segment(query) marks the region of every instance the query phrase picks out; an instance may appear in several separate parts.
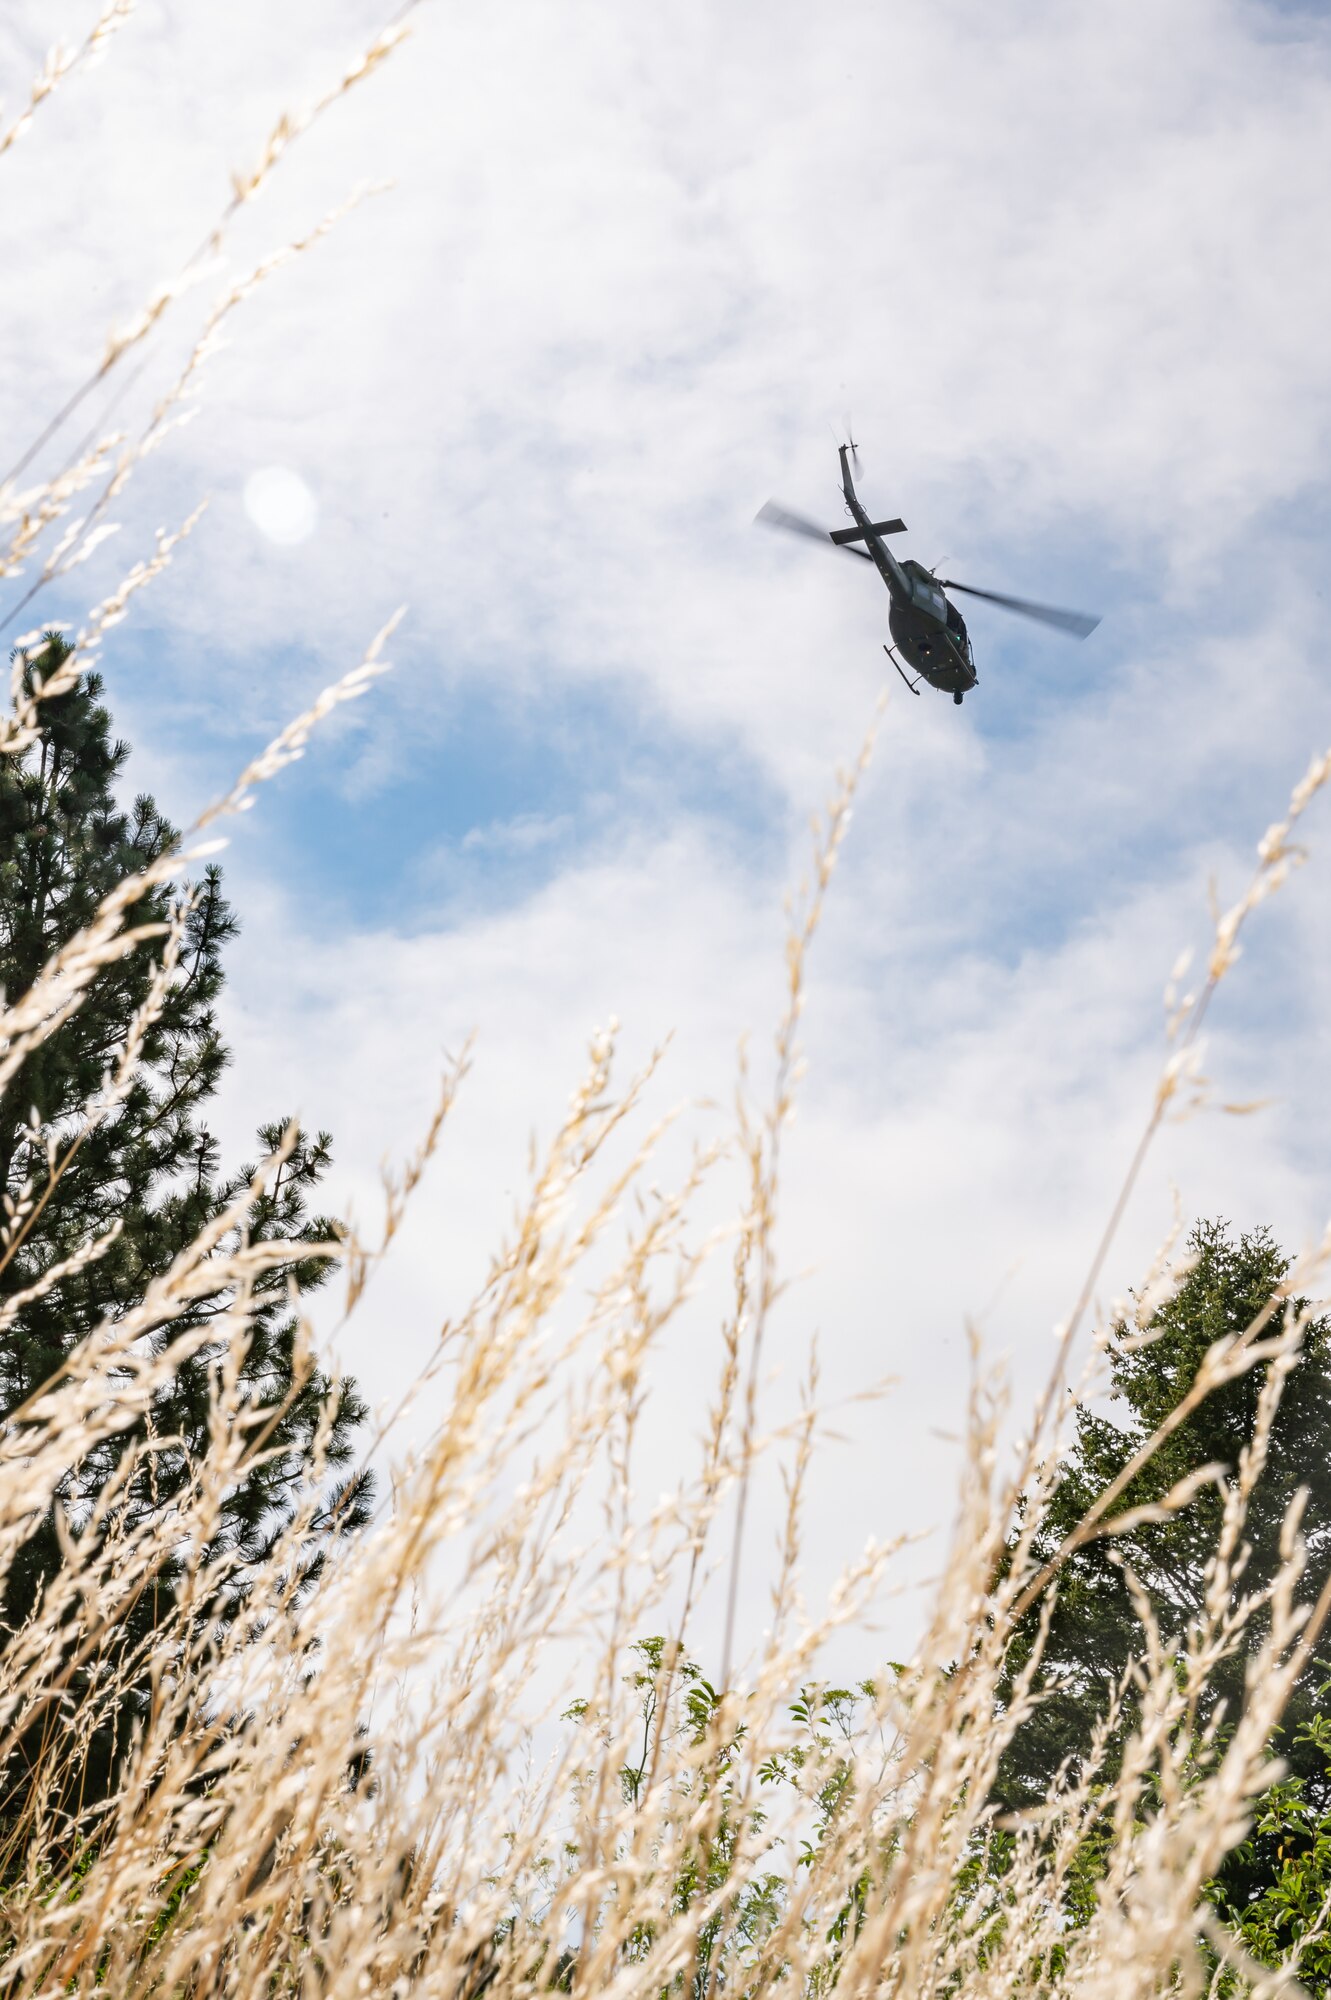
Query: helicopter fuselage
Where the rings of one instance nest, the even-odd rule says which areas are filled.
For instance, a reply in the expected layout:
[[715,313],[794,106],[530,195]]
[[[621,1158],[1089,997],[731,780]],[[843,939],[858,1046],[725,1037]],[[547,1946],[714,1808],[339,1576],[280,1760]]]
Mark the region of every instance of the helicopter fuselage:
[[889,625],[896,648],[909,667],[939,690],[953,694],[955,702],[978,683],[965,622],[936,580],[919,563],[897,559],[859,501],[851,475],[847,447],[840,448],[840,457],[846,506],[860,532],[854,538],[863,542],[890,593]]
[[[936,688],[959,697],[978,683],[964,621],[934,584],[931,592],[945,607],[940,617],[923,589],[903,603],[894,591],[889,612],[889,625],[896,647],[907,664]],[[912,565],[902,566],[914,585],[919,582]]]

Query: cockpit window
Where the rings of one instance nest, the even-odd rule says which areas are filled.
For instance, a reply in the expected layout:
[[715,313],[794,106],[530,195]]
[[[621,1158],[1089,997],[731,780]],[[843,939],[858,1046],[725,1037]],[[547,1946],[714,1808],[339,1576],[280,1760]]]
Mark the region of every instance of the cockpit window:
[[954,604],[947,600],[947,624],[949,630],[967,658],[971,657],[970,644],[964,620]]

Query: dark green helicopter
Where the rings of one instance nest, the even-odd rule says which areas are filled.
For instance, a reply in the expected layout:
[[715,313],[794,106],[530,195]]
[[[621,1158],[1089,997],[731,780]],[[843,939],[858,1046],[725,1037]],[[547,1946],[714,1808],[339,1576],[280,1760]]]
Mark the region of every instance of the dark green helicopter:
[[[919,694],[919,678],[948,693],[957,705],[978,680],[965,621],[943,592],[951,589],[991,602],[1080,639],[1090,635],[1100,618],[939,579],[914,560],[899,561],[882,538],[906,531],[902,519],[872,522],[856,494],[850,464],[860,471],[854,443],[838,447],[846,509],[854,522],[853,528],[831,531],[769,500],[756,519],[842,549],[875,564],[890,594],[889,626],[896,646],[884,648],[912,692]],[[897,658],[898,652],[918,678],[913,683]]]

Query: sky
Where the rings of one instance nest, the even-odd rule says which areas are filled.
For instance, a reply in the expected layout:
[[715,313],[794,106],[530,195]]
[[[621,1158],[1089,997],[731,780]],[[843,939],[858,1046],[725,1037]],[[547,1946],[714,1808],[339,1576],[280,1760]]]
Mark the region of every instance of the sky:
[[[895,1644],[947,1539],[971,1320],[1021,1402],[1042,1377],[1145,1118],[1164,1049],[1161,991],[1181,948],[1205,949],[1210,893],[1232,900],[1309,755],[1331,740],[1326,618],[1331,21],[1322,8],[1204,0],[984,4],[977,0],[623,6],[426,3],[394,58],[294,146],[207,276],[165,319],[114,415],[131,422],[170,378],[219,288],[363,186],[391,182],[253,294],[207,368],[196,420],[170,437],[125,496],[119,536],[44,600],[43,615],[73,619],[206,494],[209,512],[105,650],[109,700],[135,751],[130,776],[183,822],[404,603],[392,674],[336,719],[235,830],[223,865],[241,920],[223,1018],[235,1055],[218,1124],[237,1158],[259,1120],[292,1110],[335,1133],[334,1203],[372,1214],[379,1161],[410,1151],[446,1055],[477,1033],[473,1072],[394,1258],[343,1351],[373,1403],[400,1392],[479,1273],[523,1183],[529,1137],[555,1128],[595,1026],[620,1019],[626,1068],[673,1032],[651,1107],[686,1106],[680,1141],[722,1126],[744,1035],[762,1086],[781,999],[784,895],[808,867],[809,819],[889,698],[811,966],[802,1090],[782,1187],[782,1268],[801,1275],[773,1323],[765,1412],[789,1415],[814,1331],[831,1400],[891,1374],[891,1398],[844,1412],[810,1489],[805,1586],[813,1602],[868,1535],[933,1531],[882,1618]],[[143,0],[98,69],[71,77],[0,167],[9,366],[0,373],[4,435],[21,449],[159,281],[185,265],[280,112],[315,99],[383,21],[369,0],[185,9]],[[1321,1234],[1331,1202],[1326,811],[1309,823],[1310,864],[1259,918],[1206,1031],[1214,1102],[1268,1100],[1249,1118],[1211,1110],[1163,1133],[1105,1269],[1106,1304],[1141,1273],[1173,1212],[1268,1224],[1291,1250]],[[965,580],[1104,614],[1083,646],[977,605],[967,611],[980,679],[964,706],[904,692],[884,657],[887,599],[868,567],[753,528],[768,496],[839,525],[836,441],[853,424],[869,507],[910,524],[898,550]],[[702,1301],[660,1363],[642,1480],[669,1484],[698,1433],[717,1331]],[[0,88],[12,109],[57,30],[74,40],[95,9],[16,0],[0,19]],[[776,1484],[760,1491],[745,1614],[762,1617]],[[115,375],[79,417],[91,426],[121,387]]]

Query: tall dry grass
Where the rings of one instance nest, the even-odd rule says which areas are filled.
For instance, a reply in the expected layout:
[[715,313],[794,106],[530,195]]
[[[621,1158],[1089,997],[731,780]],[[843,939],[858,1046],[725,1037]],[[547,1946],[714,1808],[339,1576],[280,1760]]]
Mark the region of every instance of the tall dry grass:
[[[822,1614],[810,1620],[797,1599],[803,1495],[820,1423],[814,1367],[804,1415],[785,1436],[764,1435],[758,1398],[764,1330],[776,1297],[780,1147],[795,1088],[807,962],[864,761],[844,774],[817,835],[811,886],[791,918],[773,1100],[759,1106],[742,1076],[732,1148],[745,1164],[743,1203],[722,1246],[696,1220],[721,1150],[698,1154],[675,1187],[658,1188],[641,1077],[618,1081],[613,1033],[593,1039],[584,1075],[472,1303],[445,1326],[429,1372],[448,1387],[437,1429],[408,1453],[389,1422],[371,1443],[392,1464],[391,1500],[355,1545],[334,1548],[312,1593],[298,1591],[326,1500],[319,1458],[280,1543],[224,1630],[201,1614],[233,1584],[214,1529],[224,1497],[265,1443],[241,1387],[257,1280],[292,1248],[249,1243],[244,1224],[278,1160],[121,1317],[96,1329],[0,1439],[0,1564],[8,1564],[69,1473],[103,1439],[147,1417],[187,1346],[222,1340],[209,1445],[172,1508],[146,1518],[122,1505],[152,1430],[73,1531],[57,1584],[0,1655],[0,1758],[43,1716],[80,1697],[5,1844],[0,1986],[7,1995],[527,1995],[560,1987],[621,1996],[732,1991],[952,1996],[1198,1992],[1229,1977],[1263,1995],[1292,1990],[1297,1965],[1263,1973],[1215,1931],[1202,1891],[1272,1774],[1271,1735],[1331,1605],[1331,1582],[1310,1609],[1294,1602],[1304,1560],[1296,1505],[1286,1523],[1283,1570],[1264,1592],[1242,1596],[1243,1521],[1303,1329],[1287,1302],[1316,1286],[1317,1259],[1303,1260],[1254,1326],[1211,1350],[1193,1397],[1251,1368],[1264,1372],[1260,1418],[1232,1485],[1201,1615],[1167,1648],[1145,1602],[1128,1747],[1111,1766],[1106,1715],[1096,1753],[1020,1825],[997,1830],[987,1803],[1003,1747],[1036,1698],[1030,1671],[1005,1706],[998,1695],[1014,1623],[1057,1586],[1060,1561],[1103,1526],[1118,1492],[1107,1492],[1051,1563],[1030,1554],[1060,1444],[1068,1369],[1113,1229],[1160,1120],[1197,1083],[1197,1031],[1249,915],[1295,860],[1293,826],[1331,772],[1323,756],[1262,843],[1249,892],[1219,920],[1204,984],[1174,1007],[1170,1047],[1136,1158],[1064,1335],[1055,1372],[1014,1449],[1002,1443],[1004,1393],[976,1360],[951,1549],[914,1654],[849,1697],[807,1695],[825,1638],[861,1612],[893,1560],[890,1541],[854,1553]],[[124,887],[0,1019],[0,1088],[81,1003],[104,965],[139,944],[134,909],[149,883],[186,875],[216,823],[300,752],[319,718],[382,671],[382,633],[362,662],[254,761],[173,855]],[[137,440],[102,438],[23,492],[0,488],[7,576],[37,566],[25,602],[77,562],[187,390],[218,314],[241,302],[245,281],[218,300],[186,372]],[[649,1373],[709,1255],[731,1273],[696,1466],[672,1501],[644,1510],[633,1481]],[[786,1461],[786,1516],[767,1629],[756,1647],[735,1629],[747,1496],[757,1460],[776,1450]],[[113,1801],[69,1820],[61,1767],[147,1665],[153,1694]],[[466,1061],[449,1077],[417,1151],[387,1190],[381,1238],[343,1243],[346,1315],[374,1313],[371,1279],[442,1131]],[[15,691],[2,748],[21,755],[53,685],[67,685],[175,548],[170,538],[93,611],[57,684]],[[171,1558],[182,1579],[149,1661],[127,1660],[108,1643],[117,1617]],[[1204,1686],[1262,1613],[1243,1714],[1226,1735],[1197,1723]],[[691,1623],[705,1576],[718,1575],[730,1606],[719,1689],[690,1662]],[[129,1085],[144,1029],[176,971],[172,951],[83,1123],[111,1115]],[[548,1726],[550,1647],[572,1627],[595,1635],[580,1662],[582,1698],[556,1729]],[[185,290],[178,280],[107,346],[100,381]],[[227,1296],[225,1315],[163,1351],[160,1335],[201,1294]],[[568,1530],[591,1480],[608,1495],[599,1540],[576,1548]],[[309,124],[287,119],[235,190],[239,204]],[[1140,1289],[1144,1317],[1172,1284],[1170,1241]],[[1105,1335],[1092,1327],[1078,1393],[1094,1393]],[[83,1127],[39,1134],[52,1174]],[[31,1188],[7,1216],[6,1243],[23,1232]],[[388,49],[383,38],[339,88],[350,88]],[[76,523],[76,495],[100,479],[100,496]],[[70,67],[55,59],[32,108]]]

